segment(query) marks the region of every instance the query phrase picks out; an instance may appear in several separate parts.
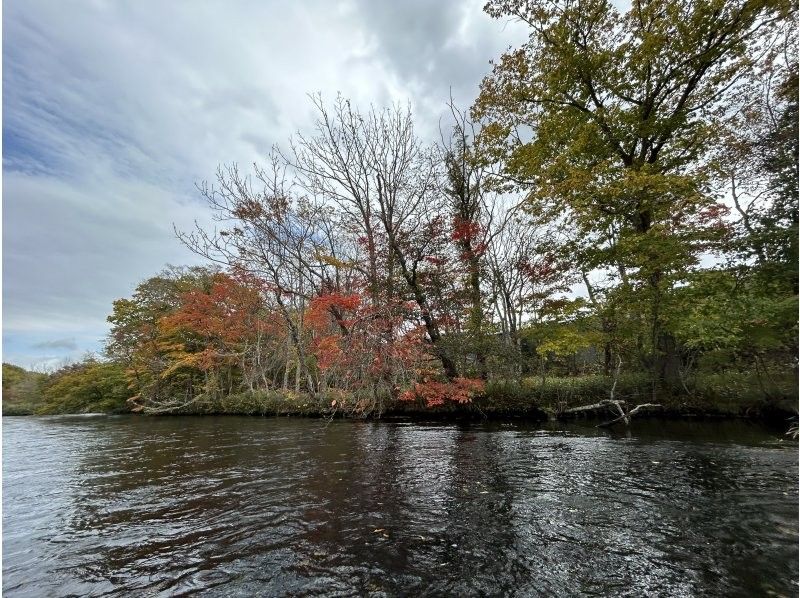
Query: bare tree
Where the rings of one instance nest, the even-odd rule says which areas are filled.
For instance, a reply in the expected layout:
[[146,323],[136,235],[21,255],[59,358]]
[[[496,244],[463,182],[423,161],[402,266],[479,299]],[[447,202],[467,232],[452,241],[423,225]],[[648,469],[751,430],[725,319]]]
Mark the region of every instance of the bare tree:
[[437,187],[439,170],[434,151],[421,143],[414,133],[410,110],[398,106],[385,110],[371,109],[364,113],[354,109],[348,101],[338,98],[329,110],[318,95],[313,100],[318,113],[314,135],[298,135],[284,159],[297,172],[299,185],[308,192],[329,199],[340,209],[346,229],[359,233],[359,243],[365,247],[359,266],[367,275],[369,293],[374,304],[393,301],[396,297],[408,294],[416,303],[429,340],[448,377],[455,378],[458,374],[455,363],[441,345],[442,332],[440,319],[431,289],[425,284],[425,272],[432,254],[439,250],[443,234],[440,205],[442,200]]
[[278,155],[272,153],[268,168],[255,167],[255,179],[241,175],[236,165],[218,169],[216,185],[201,184],[200,190],[212,211],[213,219],[224,227],[208,231],[198,226],[193,232],[177,232],[178,237],[188,248],[214,262],[250,273],[264,281],[264,289],[283,318],[289,333],[290,345],[287,350],[284,386],[288,383],[289,363],[293,362],[295,370],[295,389],[299,390],[304,379],[307,390],[314,393],[315,385],[309,369],[303,341],[305,307],[308,301],[331,277],[331,266],[321,258],[330,244],[326,237],[325,206],[311,198],[296,196],[286,174],[286,169]]

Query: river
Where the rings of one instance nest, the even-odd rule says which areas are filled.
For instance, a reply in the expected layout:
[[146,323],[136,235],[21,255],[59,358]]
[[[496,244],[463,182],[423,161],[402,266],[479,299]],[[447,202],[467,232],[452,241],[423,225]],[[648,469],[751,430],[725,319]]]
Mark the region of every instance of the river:
[[747,422],[634,422],[630,433],[601,431],[587,425],[381,423],[278,418],[209,417],[63,416],[3,418],[3,596],[167,596],[200,593],[206,596],[326,595],[678,596],[798,595],[798,443]]

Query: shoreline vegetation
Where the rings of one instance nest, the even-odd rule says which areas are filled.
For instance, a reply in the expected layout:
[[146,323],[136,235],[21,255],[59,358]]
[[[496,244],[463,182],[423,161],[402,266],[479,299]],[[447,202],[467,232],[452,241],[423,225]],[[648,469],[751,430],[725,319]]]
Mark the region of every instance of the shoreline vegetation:
[[411,105],[361,108],[346,98],[308,97],[316,120],[246,171],[231,163],[197,186],[214,225],[175,233],[208,266],[170,267],[139,284],[130,296],[113,301],[104,352],[44,376],[3,364],[3,413],[236,413],[366,417],[409,415],[448,417],[595,417],[603,423],[629,425],[631,416],[797,417],[798,389],[798,116],[797,3],[780,0],[661,0],[634,4],[625,12],[606,1],[533,3],[516,0],[490,0],[483,9],[493,18],[519,20],[531,28],[528,41],[494,61],[471,107],[463,110],[450,98],[437,142],[417,135]]
[[[296,393],[290,390],[260,391],[235,393],[216,399],[199,400],[186,408],[167,411],[159,415],[231,415],[371,419],[519,420],[534,421],[587,419],[599,424],[614,419],[615,412],[612,406],[580,413],[567,413],[571,409],[607,400],[613,379],[596,375],[568,378],[527,379],[520,382],[508,381],[492,382],[479,394],[462,404],[451,403],[430,407],[422,402],[396,401],[387,400],[381,413],[354,410],[358,400],[356,395]],[[637,418],[750,419],[788,425],[797,420],[795,378],[785,375],[782,380],[770,379],[766,385],[748,374],[711,376],[695,387],[693,393],[658,397],[660,408],[652,408],[637,414]],[[96,400],[64,400],[47,402],[42,393],[48,375],[26,371],[4,363],[3,416],[18,416],[96,413],[116,414],[131,413],[127,401],[108,402],[101,389],[95,388],[89,392]],[[646,376],[623,376],[617,382],[616,397],[632,407],[652,399]]]

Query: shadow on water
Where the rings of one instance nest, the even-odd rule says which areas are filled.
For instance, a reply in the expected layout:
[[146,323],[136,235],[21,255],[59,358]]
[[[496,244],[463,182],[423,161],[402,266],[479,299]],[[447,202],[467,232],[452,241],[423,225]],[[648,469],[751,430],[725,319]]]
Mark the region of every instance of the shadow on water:
[[583,423],[538,426],[521,424],[450,425],[224,417],[152,418],[122,416],[3,419],[3,594],[10,596],[73,595],[275,595],[666,595],[796,595],[798,559],[798,447],[772,431],[744,422],[635,422],[630,432],[602,430]]

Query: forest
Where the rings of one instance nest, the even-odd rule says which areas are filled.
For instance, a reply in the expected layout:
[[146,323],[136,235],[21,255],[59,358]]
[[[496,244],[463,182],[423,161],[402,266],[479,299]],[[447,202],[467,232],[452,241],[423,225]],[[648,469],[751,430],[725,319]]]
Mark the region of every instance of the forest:
[[92,412],[290,414],[367,417],[401,413],[556,415],[610,399],[677,413],[741,415],[797,414],[798,358],[798,120],[797,3],[793,0],[634,0],[626,12],[603,0],[491,0],[484,9],[492,18],[521,20],[530,28],[528,42],[497,57],[469,108],[443,97],[448,114],[435,141],[418,135],[409,105],[361,108],[342,97],[308,96],[317,118],[312,127],[272,148],[261,164],[223,166],[197,191],[216,222],[213,227],[176,231],[177,240],[205,259],[207,266],[167,267],[112,304],[105,352],[45,375],[3,365],[3,413]]

